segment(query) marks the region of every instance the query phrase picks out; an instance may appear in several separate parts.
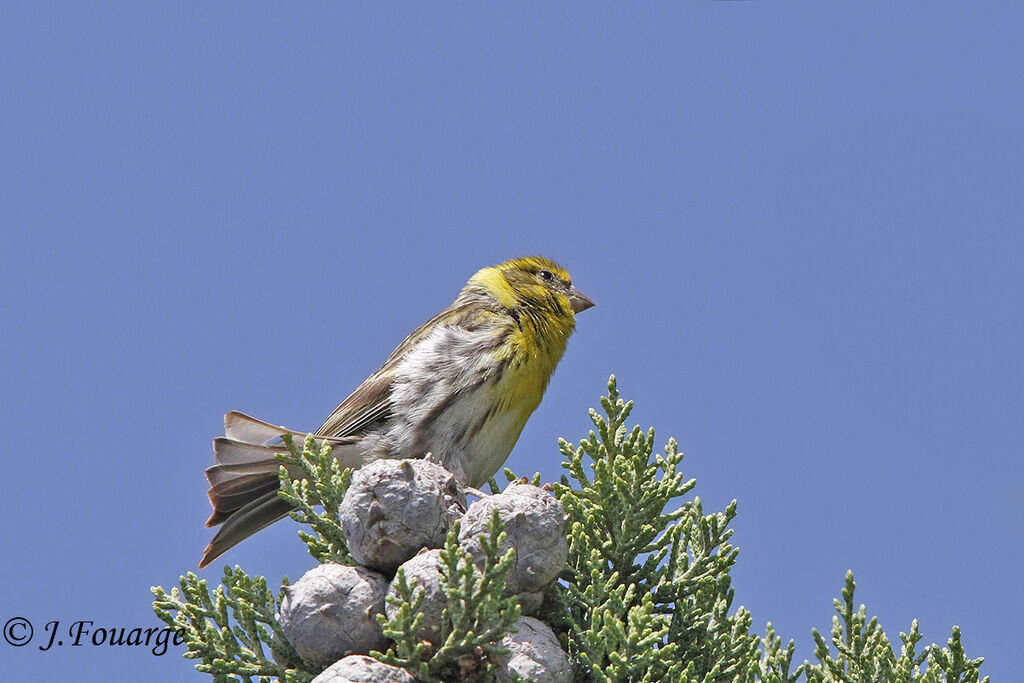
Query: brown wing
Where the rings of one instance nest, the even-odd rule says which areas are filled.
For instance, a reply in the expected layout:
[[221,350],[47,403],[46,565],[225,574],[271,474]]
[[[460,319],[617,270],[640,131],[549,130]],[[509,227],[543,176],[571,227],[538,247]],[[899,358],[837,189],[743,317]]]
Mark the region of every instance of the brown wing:
[[448,324],[462,325],[475,316],[473,307],[466,305],[449,307],[416,329],[395,349],[383,366],[365,381],[334,410],[317,431],[317,436],[350,437],[363,433],[387,419],[391,410],[391,389],[397,367],[401,359],[408,351],[425,338],[438,326]]
[[390,413],[391,407],[390,397],[393,374],[384,372],[384,367],[365,381],[334,410],[317,431],[317,436],[356,436],[366,431],[373,425],[386,419]]

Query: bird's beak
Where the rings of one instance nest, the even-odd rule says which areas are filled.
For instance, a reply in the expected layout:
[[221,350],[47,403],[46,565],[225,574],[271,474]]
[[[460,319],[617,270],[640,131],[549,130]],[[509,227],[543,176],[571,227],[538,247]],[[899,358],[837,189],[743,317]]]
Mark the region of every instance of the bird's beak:
[[591,299],[577,290],[575,286],[571,286],[569,291],[570,295],[570,305],[574,313],[578,313],[595,305]]

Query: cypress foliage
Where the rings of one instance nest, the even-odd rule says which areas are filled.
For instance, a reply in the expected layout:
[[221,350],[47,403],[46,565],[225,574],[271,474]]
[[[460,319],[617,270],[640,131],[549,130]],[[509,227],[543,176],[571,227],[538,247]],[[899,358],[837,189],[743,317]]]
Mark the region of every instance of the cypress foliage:
[[506,535],[496,510],[489,524],[490,536],[483,545],[485,561],[482,571],[475,566],[472,557],[458,544],[459,522],[448,534],[445,547],[441,552],[441,584],[447,595],[448,605],[443,614],[439,648],[435,650],[415,637],[422,618],[418,611],[422,590],[408,584],[400,567],[397,578],[398,597],[389,598],[398,609],[393,618],[378,617],[386,636],[396,644],[385,653],[371,653],[380,661],[407,669],[420,681],[459,680],[468,676],[467,666],[472,670],[473,680],[493,680],[487,664],[481,670],[477,667],[478,655],[508,653],[496,643],[510,630],[520,613],[520,608],[514,597],[504,598],[505,578],[515,557],[511,549],[502,556],[499,551]]
[[[578,445],[560,439],[566,474],[552,488],[570,518],[568,567],[546,591],[538,617],[553,628],[572,662],[575,681],[614,682],[753,683],[989,683],[979,675],[983,660],[966,657],[957,626],[944,646],[922,646],[917,620],[899,638],[898,649],[862,604],[855,609],[853,573],[847,574],[828,638],[813,629],[816,662],[793,663],[795,642],[784,644],[769,621],[763,638],[751,632],[752,616],[744,607],[734,608],[729,572],[739,557],[730,524],[737,514],[736,500],[719,512],[705,513],[699,497],[690,495],[697,483],[680,472],[683,456],[673,439],[657,454],[653,429],[626,428],[633,404],[620,398],[613,375],[599,411],[589,411],[594,428]],[[392,618],[377,617],[393,645],[386,653],[371,653],[380,661],[405,668],[419,681],[494,680],[489,656],[508,652],[498,644],[521,613],[515,597],[503,596],[512,553],[499,554],[504,531],[496,514],[488,529],[483,568],[474,567],[472,557],[457,543],[458,525],[449,533],[442,554],[442,583],[447,599],[442,636],[436,648],[416,638],[422,592],[399,572],[393,584]],[[289,644],[275,618],[282,596],[271,593],[262,577],[251,578],[238,567],[226,569],[222,584],[213,590],[190,571],[171,592],[153,587],[157,617],[184,633],[189,657],[199,660],[196,669],[212,675],[215,682],[244,681],[307,683],[318,673]],[[317,561],[353,564],[336,511],[352,477],[308,436],[301,449],[287,438],[282,463],[306,478],[293,480],[281,466],[282,496],[298,507],[292,517],[313,531],[299,534]]]
[[604,415],[589,411],[595,429],[576,446],[562,439],[559,444],[569,473],[554,490],[573,520],[570,533],[570,572],[561,586],[563,613],[557,622],[563,625],[571,654],[577,663],[577,680],[654,682],[659,680],[717,682],[752,680],[759,640],[749,633],[751,615],[742,608],[729,615],[733,595],[728,574],[739,551],[728,543],[733,531],[728,526],[736,514],[736,500],[723,512],[704,515],[700,499],[682,500],[697,484],[678,471],[684,456],[671,438],[661,454],[654,454],[654,430],[625,427],[633,405],[620,398],[613,375],[601,403]]

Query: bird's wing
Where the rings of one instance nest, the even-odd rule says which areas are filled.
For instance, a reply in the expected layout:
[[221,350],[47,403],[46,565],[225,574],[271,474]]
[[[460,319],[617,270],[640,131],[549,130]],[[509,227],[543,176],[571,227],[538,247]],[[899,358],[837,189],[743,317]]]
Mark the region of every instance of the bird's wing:
[[392,374],[383,368],[365,381],[334,410],[317,431],[317,435],[332,436],[356,436],[366,431],[373,425],[387,418],[391,409],[391,398]]
[[438,314],[411,333],[394,351],[382,367],[365,381],[334,410],[317,431],[318,436],[347,437],[358,436],[389,417],[392,408],[391,391],[397,369],[403,357],[437,328],[444,325],[471,326],[477,323],[479,311],[469,305],[453,305]]

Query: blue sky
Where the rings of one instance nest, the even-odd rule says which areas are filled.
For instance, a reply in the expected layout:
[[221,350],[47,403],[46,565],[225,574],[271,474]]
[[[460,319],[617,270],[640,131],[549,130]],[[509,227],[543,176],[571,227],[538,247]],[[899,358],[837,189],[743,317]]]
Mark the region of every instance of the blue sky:
[[[1020,7],[1010,3],[519,3],[478,7],[465,4],[205,4],[8,2],[0,22],[0,214],[6,258],[0,273],[0,427],[7,438],[0,618],[95,622],[95,627],[151,626],[150,589],[194,568],[208,537],[204,470],[224,412],[235,408],[296,429],[311,429],[417,325],[445,306],[475,269],[527,252],[555,256],[599,305],[585,314],[545,397],[508,461],[515,470],[559,477],[557,436],[578,440],[610,372],[637,405],[633,418],[679,440],[708,511],[738,498],[736,600],[811,657],[811,626],[827,632],[846,569],[856,572],[858,594],[894,639],[918,617],[926,642],[944,643],[954,623],[994,680],[1011,680],[1022,599],[1024,472],[1019,455],[1024,392],[1021,252],[1022,174]],[[10,647],[0,642],[5,670],[25,680],[204,680],[177,652],[156,658],[143,649]],[[293,523],[282,521],[223,558],[276,581],[311,567]],[[202,574],[216,582],[222,561]]]

